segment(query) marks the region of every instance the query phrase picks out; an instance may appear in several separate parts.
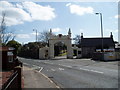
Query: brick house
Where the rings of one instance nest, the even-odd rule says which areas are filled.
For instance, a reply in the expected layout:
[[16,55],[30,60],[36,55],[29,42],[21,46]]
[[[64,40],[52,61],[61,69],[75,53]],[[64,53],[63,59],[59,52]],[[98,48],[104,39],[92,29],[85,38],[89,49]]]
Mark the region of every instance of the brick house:
[[[101,51],[102,45],[102,38],[101,37],[95,38],[85,38],[84,39],[83,34],[81,34],[81,44],[80,44],[82,51],[82,57],[87,58],[91,58],[94,52],[96,52],[97,49],[100,49]],[[115,49],[115,43],[114,42],[112,32],[110,36],[111,37],[103,37],[103,48],[106,49]]]

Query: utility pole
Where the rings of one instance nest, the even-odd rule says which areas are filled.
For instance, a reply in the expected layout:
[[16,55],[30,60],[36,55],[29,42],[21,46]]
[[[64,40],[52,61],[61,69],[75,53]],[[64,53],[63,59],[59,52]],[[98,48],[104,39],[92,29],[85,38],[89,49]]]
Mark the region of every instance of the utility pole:
[[102,17],[102,13],[95,13],[97,16],[99,14],[100,15],[101,27],[101,31],[102,43],[101,41],[102,47],[101,52],[105,51],[104,50],[104,46],[103,48],[104,44],[103,39],[103,28]]
[[36,31],[36,43],[37,41],[37,29],[33,29],[33,31]]

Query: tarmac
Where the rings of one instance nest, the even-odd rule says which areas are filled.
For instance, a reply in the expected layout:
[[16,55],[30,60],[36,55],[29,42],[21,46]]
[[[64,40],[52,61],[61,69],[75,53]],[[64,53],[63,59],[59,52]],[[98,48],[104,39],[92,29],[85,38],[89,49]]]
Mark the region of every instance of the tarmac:
[[50,79],[45,75],[42,73],[32,69],[25,66],[23,66],[23,76],[24,84],[24,88],[55,88],[56,90],[60,90],[60,87],[58,86]]

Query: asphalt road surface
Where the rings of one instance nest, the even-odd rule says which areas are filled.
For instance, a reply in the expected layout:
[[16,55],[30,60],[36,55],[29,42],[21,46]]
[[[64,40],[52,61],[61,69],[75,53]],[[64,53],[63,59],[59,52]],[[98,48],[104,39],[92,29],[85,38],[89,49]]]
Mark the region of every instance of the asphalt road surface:
[[118,61],[107,62],[95,61],[88,59],[64,59],[46,60],[28,59],[23,58],[19,58],[19,60],[23,62],[23,64],[31,68],[43,73],[56,83],[56,84],[62,88],[118,88]]

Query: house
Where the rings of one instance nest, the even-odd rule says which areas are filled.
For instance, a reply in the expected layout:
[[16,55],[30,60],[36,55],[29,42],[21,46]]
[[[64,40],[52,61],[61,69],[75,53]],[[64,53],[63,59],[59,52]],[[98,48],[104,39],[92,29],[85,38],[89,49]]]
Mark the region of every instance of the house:
[[0,81],[3,81],[1,82],[0,82],[0,86],[1,90],[8,90],[16,88],[14,89],[18,90],[22,90],[22,82],[21,84],[22,80],[21,82],[22,78],[22,72],[21,74],[22,70],[22,62],[21,62],[17,59],[15,54],[14,53],[15,48],[11,47],[0,47],[0,55],[3,57],[0,57],[0,66],[2,66],[2,70],[0,70],[0,75],[1,73],[2,77],[0,77]]
[[102,37],[92,38],[84,38],[83,36],[83,32],[81,35],[81,45],[80,45],[82,50],[81,54],[82,52],[82,57],[89,58],[91,58],[94,52],[96,52],[96,50],[100,50],[101,52],[102,46],[102,40],[103,42],[103,49],[104,51],[109,49],[110,50],[114,50],[115,46],[115,43],[114,42],[112,32],[110,36],[111,37],[106,37],[100,38]]

